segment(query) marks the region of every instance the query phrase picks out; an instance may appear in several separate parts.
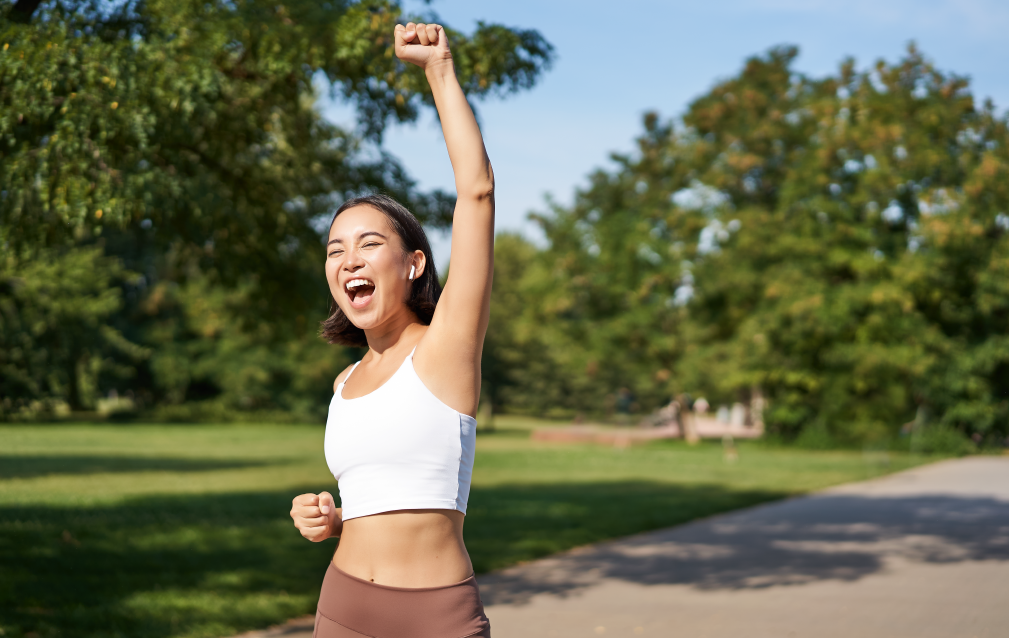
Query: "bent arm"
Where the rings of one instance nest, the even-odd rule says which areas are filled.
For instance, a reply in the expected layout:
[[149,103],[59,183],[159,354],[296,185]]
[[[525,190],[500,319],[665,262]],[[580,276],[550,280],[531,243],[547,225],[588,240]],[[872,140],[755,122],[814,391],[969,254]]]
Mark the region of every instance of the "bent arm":
[[478,360],[489,317],[489,302],[492,279],[495,205],[494,196],[494,176],[479,127],[455,74],[454,66],[449,62],[429,67],[426,72],[440,117],[448,152],[455,176],[457,200],[453,218],[450,273],[432,325],[433,330],[438,330],[437,321],[450,318],[455,338],[465,335],[472,338],[467,355]]
[[479,127],[458,81],[446,35],[439,25],[411,24],[397,27],[396,36],[397,55],[402,59],[422,67],[427,77],[441,121],[448,152],[454,172],[457,192],[457,202],[453,219],[450,273],[430,326],[417,348],[417,371],[430,390],[441,400],[458,411],[474,415],[480,393],[480,362],[488,321],[493,265],[494,218],[494,176]]

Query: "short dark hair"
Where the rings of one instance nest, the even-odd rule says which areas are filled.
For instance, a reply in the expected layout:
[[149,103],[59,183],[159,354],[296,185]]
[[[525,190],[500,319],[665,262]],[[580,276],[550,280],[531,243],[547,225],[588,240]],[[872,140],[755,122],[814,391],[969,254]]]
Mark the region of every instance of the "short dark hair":
[[[419,221],[408,209],[387,195],[375,194],[353,198],[343,203],[334,215],[330,228],[340,214],[353,207],[367,205],[385,214],[408,254],[420,249],[426,257],[426,265],[422,274],[413,281],[411,295],[406,304],[424,325],[429,325],[442,291],[429,242],[425,232]],[[353,324],[339,307],[331,292],[330,297],[330,316],[321,323],[320,336],[329,343],[349,346],[364,347],[368,345],[364,331]]]

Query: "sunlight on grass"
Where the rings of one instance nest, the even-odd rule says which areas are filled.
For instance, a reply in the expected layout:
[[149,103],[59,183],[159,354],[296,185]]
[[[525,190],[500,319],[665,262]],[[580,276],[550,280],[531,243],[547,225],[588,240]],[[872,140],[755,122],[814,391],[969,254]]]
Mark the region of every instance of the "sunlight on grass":
[[[311,544],[300,537],[289,521],[290,498],[302,492],[337,488],[323,457],[323,426],[233,425],[216,426],[54,425],[0,427],[0,511],[0,628],[4,637],[105,636],[196,637],[225,636],[312,612],[333,543]],[[623,449],[584,445],[567,446],[529,441],[530,429],[548,424],[528,417],[496,417],[494,432],[481,432],[465,536],[478,573],[585,544],[656,528],[912,466],[928,460],[892,453],[885,464],[870,462],[859,452],[812,452],[741,443],[738,463],[727,464],[717,443],[690,447],[676,440]]]

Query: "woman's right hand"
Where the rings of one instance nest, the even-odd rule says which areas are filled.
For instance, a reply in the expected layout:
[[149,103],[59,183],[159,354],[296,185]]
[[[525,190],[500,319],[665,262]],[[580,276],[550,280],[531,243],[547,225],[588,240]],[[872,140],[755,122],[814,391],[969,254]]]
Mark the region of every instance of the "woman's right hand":
[[452,65],[452,55],[449,48],[447,36],[442,25],[409,22],[406,26],[397,24],[394,30],[395,52],[398,58],[405,62],[415,64],[426,71],[430,68],[442,66],[446,69],[451,70],[454,78],[454,69]]
[[331,537],[339,537],[342,530],[342,508],[336,508],[334,499],[330,493],[323,492],[319,494],[302,494],[293,499],[291,514],[295,526],[304,537],[313,542],[319,542]]

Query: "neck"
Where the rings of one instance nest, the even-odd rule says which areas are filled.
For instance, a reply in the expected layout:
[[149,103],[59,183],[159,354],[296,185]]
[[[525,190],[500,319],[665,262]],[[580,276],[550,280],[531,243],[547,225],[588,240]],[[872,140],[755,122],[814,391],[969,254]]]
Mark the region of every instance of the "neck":
[[402,343],[412,344],[414,340],[412,337],[417,329],[423,327],[416,315],[406,307],[380,326],[365,330],[369,349],[374,355],[381,356],[387,351]]

